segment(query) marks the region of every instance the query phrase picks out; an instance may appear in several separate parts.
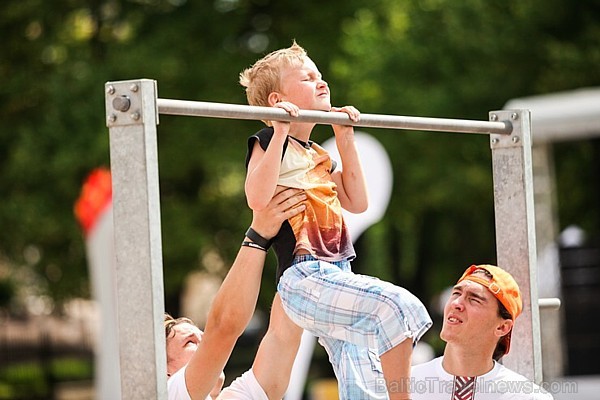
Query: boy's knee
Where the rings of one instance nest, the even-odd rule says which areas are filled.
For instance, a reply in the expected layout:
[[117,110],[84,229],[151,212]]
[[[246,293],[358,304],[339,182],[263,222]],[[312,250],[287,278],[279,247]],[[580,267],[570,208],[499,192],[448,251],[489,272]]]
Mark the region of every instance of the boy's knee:
[[407,311],[414,315],[421,315],[429,317],[428,311],[425,306],[420,299],[407,290],[402,288],[397,287],[397,290],[393,291],[388,295],[389,303],[393,304],[393,309],[398,310],[400,315],[404,315]]
[[382,330],[390,330],[397,331],[399,326],[404,328],[410,337],[412,328],[411,323],[415,323],[421,326],[430,323],[431,319],[425,306],[416,296],[402,288],[396,288],[399,290],[390,291],[385,294],[378,315],[381,324]]

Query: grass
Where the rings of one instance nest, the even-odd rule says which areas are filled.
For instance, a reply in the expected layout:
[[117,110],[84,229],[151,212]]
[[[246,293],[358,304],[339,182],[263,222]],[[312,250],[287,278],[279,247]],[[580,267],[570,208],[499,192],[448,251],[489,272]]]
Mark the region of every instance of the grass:
[[42,364],[38,362],[25,362],[3,367],[0,367],[0,400],[17,399],[39,399],[49,397],[53,384],[68,381],[89,380],[93,379],[93,364],[92,360],[85,360],[74,358],[58,358],[52,360],[46,367]]

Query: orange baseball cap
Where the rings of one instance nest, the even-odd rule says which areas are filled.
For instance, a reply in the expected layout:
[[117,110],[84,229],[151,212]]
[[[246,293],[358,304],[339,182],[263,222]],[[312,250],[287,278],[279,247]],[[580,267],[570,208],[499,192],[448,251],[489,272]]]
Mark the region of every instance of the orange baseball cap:
[[[465,280],[469,280],[480,284],[487,288],[503,305],[511,315],[513,321],[519,316],[522,311],[522,302],[521,293],[517,283],[509,273],[499,267],[491,265],[471,265],[464,273],[457,283]],[[508,334],[504,336],[503,340],[506,346],[505,354],[509,353],[512,330]],[[473,274],[480,269],[488,272],[491,277],[484,276],[480,274]]]

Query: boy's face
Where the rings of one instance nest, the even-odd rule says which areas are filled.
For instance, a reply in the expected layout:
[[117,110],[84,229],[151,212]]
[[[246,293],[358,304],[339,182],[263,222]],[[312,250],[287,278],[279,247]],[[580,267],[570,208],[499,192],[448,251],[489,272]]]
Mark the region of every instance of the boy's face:
[[281,82],[280,101],[285,101],[293,103],[301,109],[328,111],[331,109],[331,104],[329,88],[327,84],[322,78],[321,74],[315,64],[310,58],[306,58],[303,64],[284,68],[281,73]]

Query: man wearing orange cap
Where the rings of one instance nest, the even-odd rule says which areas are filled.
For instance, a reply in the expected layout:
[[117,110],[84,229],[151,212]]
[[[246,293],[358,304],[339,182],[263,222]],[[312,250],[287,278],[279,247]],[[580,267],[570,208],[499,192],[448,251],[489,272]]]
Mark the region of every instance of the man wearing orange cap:
[[445,305],[443,324],[440,336],[446,343],[444,355],[431,361],[412,368],[410,387],[413,400],[552,400],[553,396],[523,376],[505,367],[496,361],[509,352],[512,329],[516,319],[522,310],[522,302],[520,290],[514,279],[509,273],[498,267],[490,265],[473,265],[467,269],[454,287],[450,297]]

